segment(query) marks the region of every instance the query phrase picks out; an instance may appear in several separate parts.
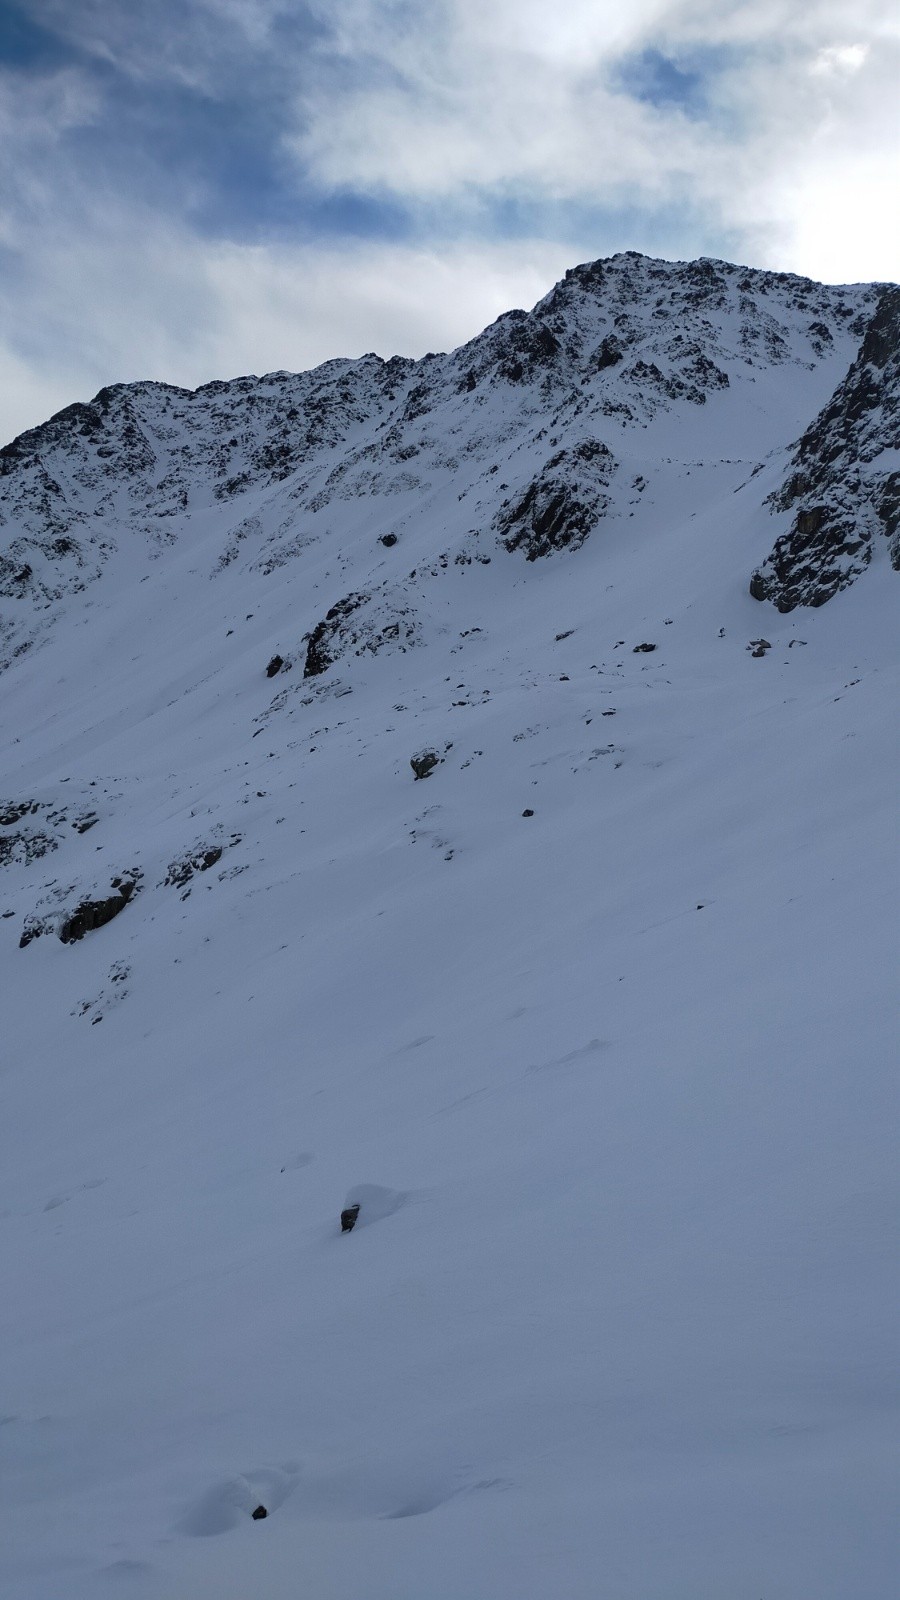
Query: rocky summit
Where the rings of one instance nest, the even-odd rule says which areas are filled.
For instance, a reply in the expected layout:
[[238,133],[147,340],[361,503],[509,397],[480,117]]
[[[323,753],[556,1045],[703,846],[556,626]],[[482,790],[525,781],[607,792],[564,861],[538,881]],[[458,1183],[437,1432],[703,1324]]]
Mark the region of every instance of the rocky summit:
[[0,1226],[8,1524],[0,1572],[15,1600],[239,1599],[448,1600],[886,1599],[893,1591],[886,1263],[893,1175],[900,516],[900,289],[878,284],[836,287],[711,260],[672,264],[629,252],[574,268],[532,311],[513,310],[453,353],[353,360],[182,389],[155,381],[111,385],[0,449],[0,990],[3,1000]]

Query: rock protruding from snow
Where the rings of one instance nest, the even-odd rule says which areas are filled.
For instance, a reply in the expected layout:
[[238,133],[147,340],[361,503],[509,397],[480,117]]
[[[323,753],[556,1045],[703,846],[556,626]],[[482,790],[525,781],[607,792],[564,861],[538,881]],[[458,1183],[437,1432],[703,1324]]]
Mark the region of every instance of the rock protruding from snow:
[[410,765],[413,771],[415,781],[427,778],[443,759],[438,751],[433,749],[423,749],[410,758]]
[[335,662],[345,655],[377,654],[386,649],[405,651],[417,642],[417,624],[415,615],[402,590],[389,591],[383,586],[378,586],[372,593],[358,592],[349,594],[330,608],[308,636],[303,677],[308,678],[320,676]]
[[749,590],[755,599],[773,602],[779,611],[788,612],[799,606],[818,607],[855,580],[872,561],[873,541],[880,535],[888,537],[893,568],[900,571],[900,473],[894,464],[900,441],[900,288],[884,289],[855,361],[830,400],[798,442],[789,477],[770,502],[777,511],[796,510],[790,530],[778,539],[768,559],[753,573]]
[[586,439],[570,449],[564,449],[551,456],[523,491],[502,505],[495,519],[495,527],[505,548],[510,551],[522,551],[529,562],[564,548],[578,548],[604,514],[609,504],[608,490],[616,463],[609,448],[596,439]]

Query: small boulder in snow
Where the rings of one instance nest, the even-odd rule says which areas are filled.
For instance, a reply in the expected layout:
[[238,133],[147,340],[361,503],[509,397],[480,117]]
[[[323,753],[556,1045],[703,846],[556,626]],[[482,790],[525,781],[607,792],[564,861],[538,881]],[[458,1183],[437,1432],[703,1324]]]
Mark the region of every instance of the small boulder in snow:
[[419,752],[410,759],[410,765],[414,773],[415,780],[426,778],[443,759],[437,751],[432,749],[427,749]]

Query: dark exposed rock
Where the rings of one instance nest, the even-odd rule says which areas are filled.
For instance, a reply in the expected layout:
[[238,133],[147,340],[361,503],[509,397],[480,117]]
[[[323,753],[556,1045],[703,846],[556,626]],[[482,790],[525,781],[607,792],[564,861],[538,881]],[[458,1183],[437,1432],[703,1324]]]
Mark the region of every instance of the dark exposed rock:
[[57,849],[57,839],[43,832],[28,833],[17,831],[0,835],[0,867],[13,863],[26,865]]
[[416,643],[418,635],[416,619],[401,589],[389,590],[383,584],[371,593],[363,592],[350,594],[330,608],[325,617],[308,636],[303,678],[319,676],[341,657],[351,652],[357,655],[376,654],[387,647],[404,651]]
[[266,677],[271,678],[278,674],[284,666],[284,659],[280,654],[275,654],[270,660],[266,668]]
[[260,1503],[253,1511],[251,1514],[252,1520],[262,1520],[268,1518],[268,1512],[265,1506]]
[[[197,872],[202,872],[207,870],[218,862],[223,853],[224,846],[216,845],[199,849],[170,863],[164,882],[167,886],[184,887]],[[238,835],[229,842],[234,843],[238,842]]]
[[398,541],[398,537],[396,533],[390,532],[380,536],[379,542],[386,548],[391,548],[396,545]]
[[16,802],[12,801],[0,802],[0,826],[7,827],[12,825],[28,814],[36,813],[39,808],[39,802],[30,800]]
[[87,932],[100,928],[117,916],[130,902],[138,887],[138,877],[132,878],[117,878],[112,880],[113,894],[102,899],[81,901],[63,920],[58,929],[58,936],[63,943],[71,943],[82,939]]
[[749,591],[753,599],[770,601],[783,613],[800,606],[820,607],[859,576],[872,560],[873,541],[879,534],[888,538],[891,563],[900,571],[900,472],[880,468],[880,457],[900,447],[900,288],[883,289],[857,356],[841,384],[797,444],[787,479],[768,502],[777,511],[795,510],[792,527],[778,538],[769,557],[751,576]]
[[644,642],[633,647],[633,653],[650,653],[658,649],[655,643]]
[[340,1215],[341,1227],[342,1232],[349,1232],[353,1230],[360,1212],[360,1204],[355,1204],[343,1210]]
[[604,513],[609,503],[607,491],[616,464],[611,452],[600,441],[588,439],[549,458],[539,473],[516,498],[503,504],[493,523],[505,548],[510,551],[522,550],[529,562],[563,548],[578,548]]
[[428,749],[420,752],[413,756],[410,761],[415,780],[426,778],[443,759],[436,750]]
[[355,593],[347,596],[329,609],[324,619],[318,623],[309,636],[304,669],[304,678],[317,676],[325,672],[335,658],[330,647],[343,622],[358,609],[369,597],[364,593]]
[[531,377],[537,369],[551,365],[559,355],[560,347],[558,340],[548,328],[535,317],[525,315],[523,320],[513,322],[506,330],[506,346],[498,363],[498,375],[510,383],[518,384]]
[[603,339],[595,352],[592,362],[595,371],[601,371],[620,363],[624,356],[625,348],[621,340],[611,333]]
[[534,816],[534,810],[531,808],[525,808],[522,813],[522,818],[529,818]]

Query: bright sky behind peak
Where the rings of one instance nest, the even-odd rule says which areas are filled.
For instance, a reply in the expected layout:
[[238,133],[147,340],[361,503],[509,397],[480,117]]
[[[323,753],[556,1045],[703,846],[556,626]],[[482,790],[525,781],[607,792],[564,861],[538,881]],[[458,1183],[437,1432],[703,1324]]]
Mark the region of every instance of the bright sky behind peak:
[[530,305],[573,263],[630,248],[670,257],[718,256],[835,281],[900,277],[900,19],[877,0],[635,0],[627,7],[604,0],[330,0],[58,0],[0,0],[0,285],[0,432],[8,437],[107,382],[148,376],[191,385],[242,371],[305,367],[332,356],[372,350],[413,355],[459,343],[511,305]]

